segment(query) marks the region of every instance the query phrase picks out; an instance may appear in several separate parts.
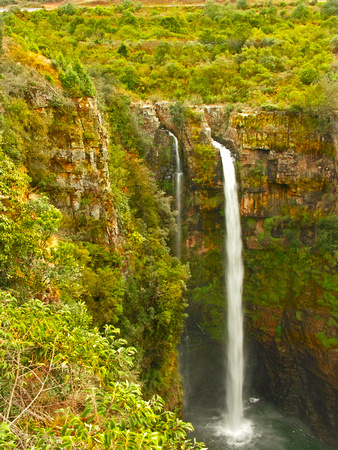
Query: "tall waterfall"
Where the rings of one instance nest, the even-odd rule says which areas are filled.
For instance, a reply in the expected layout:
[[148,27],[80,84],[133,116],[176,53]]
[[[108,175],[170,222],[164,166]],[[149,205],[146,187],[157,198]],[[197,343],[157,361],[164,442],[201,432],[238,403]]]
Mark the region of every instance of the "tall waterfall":
[[176,159],[175,182],[176,192],[176,199],[175,197],[176,202],[177,216],[176,220],[177,226],[178,232],[177,230],[176,245],[176,255],[180,260],[181,254],[181,213],[182,205],[181,207],[182,185],[182,180],[183,174],[181,169],[181,165],[179,153],[178,140],[176,136],[168,130],[168,134],[173,138],[174,142],[175,153]]
[[242,246],[240,221],[235,170],[230,151],[214,140],[212,145],[220,151],[223,167],[224,183],[226,236],[225,241],[227,260],[226,264],[227,310],[227,327],[228,331],[227,340],[227,364],[226,395],[227,417],[225,425],[229,432],[235,434],[239,433],[243,424],[243,400],[242,396],[243,384],[243,323],[242,300],[242,292],[244,271],[242,257]]

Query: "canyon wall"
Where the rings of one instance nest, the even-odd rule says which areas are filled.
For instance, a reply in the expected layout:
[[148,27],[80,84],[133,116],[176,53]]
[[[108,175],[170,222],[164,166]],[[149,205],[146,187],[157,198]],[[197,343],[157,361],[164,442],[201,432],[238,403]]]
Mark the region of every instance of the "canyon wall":
[[108,134],[103,124],[101,114],[97,106],[96,100],[92,98],[68,99],[56,94],[52,89],[30,89],[28,99],[30,106],[41,114],[47,124],[50,147],[49,152],[49,177],[47,189],[56,207],[61,210],[65,218],[63,231],[67,233],[73,228],[73,218],[82,218],[86,223],[86,227],[82,227],[83,238],[91,238],[86,233],[85,228],[96,227],[102,228],[102,239],[109,244],[116,243],[120,238],[118,229],[116,212],[112,200],[108,164],[110,155],[108,151],[109,141]]
[[156,105],[136,103],[131,106],[132,115],[136,117],[140,130],[153,139],[153,145],[147,156],[148,164],[154,172],[160,187],[170,194],[174,193],[175,158],[172,147],[172,140],[166,130],[170,130],[178,137],[184,172],[182,244],[182,260],[190,262],[192,276],[188,293],[190,310],[202,315],[204,328],[216,339],[220,339],[224,332],[223,240],[224,218],[222,181],[220,156],[210,143],[212,138],[228,147],[236,159],[239,184],[244,245],[245,272],[244,299],[246,336],[252,389],[270,399],[282,409],[305,420],[320,437],[332,442],[336,442],[338,386],[336,376],[338,366],[336,284],[336,264],[334,249],[337,230],[336,207],[336,124],[315,115],[249,110],[232,111],[223,106],[188,107],[159,101]]

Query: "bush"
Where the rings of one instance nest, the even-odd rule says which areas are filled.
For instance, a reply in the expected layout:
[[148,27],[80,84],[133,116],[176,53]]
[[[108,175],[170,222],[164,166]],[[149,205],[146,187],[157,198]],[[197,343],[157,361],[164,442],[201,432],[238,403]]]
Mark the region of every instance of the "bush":
[[44,290],[46,283],[51,282],[51,275],[55,268],[50,267],[50,257],[46,243],[52,234],[56,232],[62,217],[60,211],[51,205],[46,198],[38,198],[31,201],[26,201],[25,196],[27,192],[29,178],[19,171],[9,159],[0,153],[0,191],[2,195],[0,202],[0,286],[15,289],[23,295],[36,295]]
[[309,8],[307,7],[305,3],[301,3],[292,11],[291,16],[291,18],[296,19],[303,21],[306,21],[311,16],[311,12]]
[[170,31],[175,33],[179,33],[181,30],[181,26],[179,22],[175,17],[171,16],[161,19],[161,23],[160,21],[162,27],[169,30]]
[[299,77],[302,83],[308,85],[319,79],[319,73],[317,69],[308,63],[305,67],[300,70]]
[[77,6],[70,2],[65,5],[59,7],[58,10],[58,14],[61,15],[66,15],[71,16],[76,14],[78,9]]
[[183,102],[176,102],[175,104],[171,104],[170,107],[170,115],[172,120],[174,124],[178,129],[178,130],[182,131],[185,125],[186,121],[186,107],[181,103]]
[[324,251],[334,255],[337,251],[338,235],[338,218],[335,214],[325,217],[319,218],[317,230],[319,239],[318,242],[318,247]]
[[327,0],[326,2],[322,4],[321,9],[321,15],[326,19],[332,16],[337,16],[338,14],[338,0]]
[[236,4],[237,8],[240,9],[244,10],[247,9],[248,5],[247,4],[247,0],[238,0]]
[[5,448],[45,448],[47,444],[63,448],[79,448],[94,449],[121,448],[201,449],[201,445],[195,445],[186,439],[186,432],[192,430],[192,426],[178,419],[174,413],[165,411],[163,401],[158,397],[143,401],[140,387],[132,382],[133,349],[125,347],[126,341],[116,338],[118,330],[107,326],[103,335],[91,327],[91,319],[83,305],[71,307],[44,304],[38,300],[31,300],[20,307],[15,298],[0,290],[0,320],[2,324],[0,346],[2,357],[0,361],[0,390],[4,424],[0,425],[0,443]]
[[134,66],[130,65],[123,70],[123,71],[119,78],[122,83],[130,90],[133,91],[137,89],[140,83],[140,79]]

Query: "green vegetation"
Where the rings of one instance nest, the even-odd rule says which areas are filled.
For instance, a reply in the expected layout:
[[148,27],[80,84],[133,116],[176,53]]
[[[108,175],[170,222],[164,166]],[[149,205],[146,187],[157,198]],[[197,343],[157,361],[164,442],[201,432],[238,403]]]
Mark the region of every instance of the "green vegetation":
[[[156,392],[159,388],[163,394],[170,383],[170,379],[175,373],[176,346],[180,338],[186,304],[182,297],[189,274],[188,267],[180,264],[178,260],[170,255],[166,242],[176,229],[174,216],[170,210],[170,201],[157,188],[148,170],[139,158],[146,151],[147,143],[139,132],[129,113],[127,97],[115,93],[106,98],[107,115],[111,129],[113,156],[110,165],[110,172],[114,197],[118,208],[123,208],[119,215],[121,228],[125,230],[128,265],[131,272],[125,285],[125,296],[121,328],[131,343],[143,352],[142,373],[148,387]],[[173,395],[167,391],[166,396]]]
[[5,32],[16,44],[11,53],[20,53],[22,48],[58,61],[62,56],[64,64],[56,65],[61,72],[58,77],[66,87],[92,93],[92,87],[88,80],[81,79],[81,74],[74,69],[74,61],[82,61],[97,86],[106,78],[118,89],[124,88],[137,98],[161,98],[176,101],[245,103],[253,106],[266,105],[282,109],[287,107],[313,109],[330,103],[335,95],[333,87],[336,82],[336,70],[330,44],[335,34],[337,7],[336,0],[332,0],[319,6],[315,4],[311,6],[302,2],[295,6],[250,5],[245,2],[236,5],[207,2],[203,10],[198,8],[136,8],[132,2],[124,2],[117,7],[82,9],[74,7],[71,3],[52,11],[19,12],[4,13]]
[[[128,342],[139,350],[137,359],[147,395],[160,392],[174,406],[181,395],[170,387],[177,384],[176,346],[179,340],[186,305],[183,295],[190,271],[170,255],[168,243],[175,229],[175,220],[170,208],[170,202],[158,189],[151,174],[139,157],[145,155],[149,143],[139,132],[129,113],[129,98],[109,90],[105,92],[105,112],[110,129],[111,155],[110,167],[111,193],[88,192],[81,200],[80,208],[76,216],[64,216],[61,225],[62,234],[67,233],[67,241],[49,241],[60,225],[61,215],[51,204],[43,192],[56,204],[67,194],[67,189],[61,190],[51,166],[56,149],[67,149],[71,140],[78,139],[78,104],[57,87],[50,87],[36,70],[30,70],[7,57],[1,61],[4,76],[2,81],[4,115],[1,124],[1,190],[2,220],[0,240],[2,253],[0,257],[1,287],[14,290],[21,300],[37,297],[47,301],[60,300],[70,304],[80,300],[85,302],[97,326],[102,327],[107,323],[119,326]],[[115,207],[122,245],[115,247],[106,245],[106,233],[109,217],[98,220],[88,216],[88,207],[94,201],[101,201],[107,209]],[[91,120],[83,118],[86,122],[86,130],[83,136],[86,150],[99,145]],[[41,95],[48,110],[48,115],[32,109],[30,98]],[[67,95],[78,96],[80,85],[67,86]],[[87,167],[77,165],[75,176],[82,176]],[[72,70],[84,74],[81,64],[75,63]],[[38,190],[28,202],[26,197],[33,187]],[[59,66],[63,64],[60,54],[56,59]],[[27,169],[31,179],[25,174]]]
[[56,231],[62,217],[60,211],[55,208],[43,197],[27,202],[25,198],[28,186],[29,179],[23,171],[17,169],[13,163],[0,151],[0,190],[1,194],[0,203],[0,269],[1,287],[16,291],[21,298],[25,298],[33,296],[51,294],[55,288],[54,283],[58,276],[57,252],[50,248],[48,241]]
[[[170,255],[168,241],[175,228],[175,220],[170,208],[170,203],[158,189],[151,174],[137,155],[145,151],[146,144],[130,118],[127,97],[115,93],[108,97],[106,111],[111,137],[111,191],[102,193],[101,200],[109,213],[112,203],[116,209],[121,241],[119,245],[107,245],[105,235],[109,217],[100,221],[88,216],[86,209],[93,199],[90,192],[83,198],[77,215],[63,217],[51,203],[63,195],[55,179],[51,166],[56,144],[66,149],[72,133],[77,133],[74,123],[78,120],[77,103],[56,87],[49,98],[50,89],[34,69],[32,73],[12,60],[6,59],[1,61],[3,69],[1,106],[4,112],[1,122],[0,179],[0,250],[2,347],[1,374],[2,418],[0,444],[15,448],[50,448],[109,448],[122,445],[131,448],[200,448],[186,441],[186,431],[191,428],[172,413],[164,411],[164,402],[153,394],[161,393],[166,401],[166,407],[177,407],[181,397],[178,375],[176,349],[180,337],[186,304],[183,295],[189,274],[188,268]],[[47,96],[47,114],[32,109],[30,100],[34,94]],[[109,330],[112,325],[118,326],[125,341],[114,341]],[[137,349],[133,362],[136,368],[131,372],[130,350],[124,348],[126,341]],[[90,133],[90,121],[83,139],[93,143],[97,136]],[[76,306],[79,301],[86,304],[92,320],[83,307]],[[79,166],[75,175],[81,176],[84,169]],[[31,147],[36,138],[37,148]]]
[[[295,207],[285,208],[284,215],[264,220],[265,231],[260,233],[258,238],[263,250],[245,250],[246,275],[244,289],[244,298],[246,302],[261,305],[272,305],[283,308],[291,304],[297,308],[306,307],[311,307],[328,311],[334,317],[338,317],[336,277],[337,240],[338,220],[335,215],[321,215],[320,210],[313,214],[305,208]],[[296,319],[301,320],[300,312]]]
[[71,97],[83,97],[81,96],[94,97],[95,95],[95,90],[90,79],[88,74],[86,73],[82,64],[78,62],[72,65],[68,64],[66,67],[61,53],[59,59],[61,63],[57,65],[59,72],[59,79],[63,88],[68,91]]
[[[214,339],[219,340],[224,339],[225,326],[224,325],[224,297],[225,293],[224,288],[224,279],[222,275],[224,272],[224,255],[222,250],[224,245],[224,241],[220,225],[219,228],[207,234],[206,241],[202,243],[198,243],[193,249],[193,253],[189,257],[189,261],[191,268],[191,278],[188,293],[189,303],[195,307],[199,308],[202,313],[203,322],[203,326]],[[208,250],[203,258],[200,257],[201,244],[206,246]]]
[[214,170],[216,162],[216,156],[214,148],[211,146],[197,144],[194,147],[194,157],[197,175],[194,180],[197,183],[205,187],[209,186],[210,188],[213,184],[214,180]]
[[[338,316],[337,299],[337,259],[338,219],[336,215],[324,213],[320,210],[311,211],[304,207],[285,205],[282,215],[265,219],[263,226],[256,229],[257,219],[242,216],[242,228],[247,240],[254,235],[257,240],[258,248],[244,248],[245,275],[243,297],[244,304],[248,307],[254,305],[282,309],[296,309],[296,320],[302,322],[302,314],[298,309],[311,309],[328,313],[330,318],[326,325],[333,328]],[[214,215],[213,223],[214,227],[211,233],[205,228],[206,237],[203,245],[208,249],[204,257],[200,257],[200,247],[193,248],[196,256],[190,259],[192,277],[188,294],[192,305],[203,313],[204,325],[214,338],[219,339],[224,334],[224,291],[223,280],[220,276],[224,271],[223,237]],[[329,334],[327,348],[334,347],[336,343]],[[276,332],[276,338],[281,339],[282,329],[279,323]],[[247,315],[255,321],[257,312],[248,310]],[[319,335],[318,340],[323,344],[324,333]],[[204,216],[205,225],[208,219]],[[320,316],[316,320],[323,321]]]
[[[222,214],[221,197],[212,192],[216,160],[214,149],[199,142],[201,117],[185,105],[222,102],[227,118],[235,107],[239,112],[243,104],[269,111],[286,110],[295,116],[302,110],[313,113],[305,128],[329,130],[328,114],[335,108],[337,77],[333,54],[337,49],[336,23],[337,1],[331,0],[320,6],[303,3],[253,6],[242,0],[235,5],[207,2],[204,8],[144,8],[127,1],[115,7],[79,8],[69,3],[51,11],[42,10],[29,12],[14,8],[0,16],[0,305],[1,335],[0,381],[1,405],[0,448],[81,448],[85,449],[132,448],[190,449],[202,447],[186,440],[186,432],[192,429],[166,408],[176,409],[181,399],[176,352],[187,305],[185,297],[191,269],[169,253],[176,226],[169,198],[162,193],[144,162],[152,146],[129,109],[132,100],[170,100],[169,115],[179,134],[189,125],[194,153],[192,157],[195,184],[201,191],[193,206],[201,209],[204,231],[217,229],[204,243],[209,250],[201,263],[198,247],[191,261],[192,282],[188,298],[206,309],[205,319],[214,324],[213,335],[219,339],[223,312],[223,295]],[[281,307],[288,303],[316,306],[338,317],[335,285],[337,217],[326,214],[311,215],[306,209],[288,208],[280,216],[266,220],[257,241],[264,250],[247,251],[244,299],[249,303]],[[106,167],[87,164],[106,150],[102,145],[103,131],[97,132],[99,118],[81,113],[96,95],[109,135],[109,181]],[[255,188],[266,181],[265,169],[259,162],[249,170],[247,185]],[[337,343],[323,331],[316,336],[326,349]],[[90,212],[96,201],[105,211],[100,217]],[[257,223],[247,220],[246,231],[254,232]],[[73,161],[80,148],[86,159]],[[185,226],[195,227],[194,217],[189,217]],[[284,334],[277,324],[278,339]],[[78,187],[72,191],[68,178]],[[76,204],[74,191],[82,197]],[[54,205],[61,205],[64,215]]]
[[[5,13],[5,52],[0,61],[1,68],[0,89],[0,272],[2,339],[2,424],[0,430],[0,446],[11,448],[116,448],[201,448],[188,442],[185,436],[190,427],[164,408],[179,409],[182,396],[178,372],[176,348],[180,338],[186,306],[184,294],[190,270],[170,254],[169,243],[175,229],[175,220],[170,208],[170,201],[158,188],[151,173],[141,159],[149,149],[149,143],[139,130],[129,111],[130,98],[116,91],[108,79],[101,77],[98,90],[110,135],[109,160],[110,188],[102,188],[101,166],[96,172],[84,160],[69,167],[69,161],[59,156],[79,145],[87,157],[101,151],[101,136],[95,116],[85,115],[86,101],[79,98],[95,95],[94,87],[80,59],[63,55],[59,45],[51,52],[44,37],[35,42],[13,35],[15,20],[27,20],[31,13]],[[74,191],[69,183],[63,190],[56,178],[64,169],[71,170],[74,181],[86,176],[89,188],[83,192],[77,211],[61,213],[53,204],[65,205]],[[77,9],[69,5],[50,15],[58,22],[59,17],[76,17],[81,22]],[[45,12],[41,10],[28,27],[49,29],[43,19]],[[98,201],[106,213],[98,220],[87,211]],[[109,330],[113,325],[118,327],[125,341],[114,341]],[[119,233],[114,241],[106,231],[114,220]],[[133,358],[135,369],[131,370],[130,350],[124,347],[127,342],[138,350]],[[89,314],[79,305],[86,304]]]
[[11,294],[0,291],[1,350],[0,373],[1,412],[0,443],[1,448],[80,449],[142,448],[181,449],[198,449],[202,446],[192,444],[185,439],[186,431],[192,427],[178,419],[174,413],[163,410],[163,401],[156,396],[147,401],[143,400],[140,387],[136,383],[136,374],[133,370],[133,359],[134,349],[126,346],[126,341],[117,337],[119,331],[107,325],[103,334],[91,326],[91,318],[82,304],[72,307],[64,305],[47,305],[38,300],[31,300],[21,305]]
[[245,179],[246,184],[251,187],[256,187],[260,186],[266,182],[267,178],[265,174],[265,169],[264,165],[262,161],[256,161],[254,166],[250,166],[247,177]]
[[334,337],[329,337],[324,333],[326,332],[319,332],[315,334],[317,335],[316,336],[321,343],[325,349],[334,348],[336,348],[338,345],[338,339]]

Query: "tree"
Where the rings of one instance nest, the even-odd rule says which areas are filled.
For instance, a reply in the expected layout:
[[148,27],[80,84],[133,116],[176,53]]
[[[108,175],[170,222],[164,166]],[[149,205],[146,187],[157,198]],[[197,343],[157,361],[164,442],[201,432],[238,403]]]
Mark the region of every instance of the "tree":
[[139,76],[134,66],[128,65],[123,71],[119,79],[122,83],[126,85],[127,89],[134,91],[139,86],[140,80]]
[[156,64],[162,64],[162,63],[164,60],[166,55],[170,53],[170,48],[171,50],[170,44],[167,42],[162,42],[156,47],[156,51],[154,57]]
[[60,73],[59,76],[59,80],[61,81],[62,87],[68,91],[72,97],[81,97],[81,93],[80,86],[81,84],[79,76],[69,63],[64,73]]
[[85,70],[83,65],[78,61],[76,61],[73,65],[73,67],[80,80],[80,87],[82,95],[90,97],[94,97],[95,95],[95,89],[88,74]]
[[68,64],[65,71],[59,74],[59,79],[64,89],[66,89],[72,97],[79,97],[83,96],[92,97],[95,95],[95,89],[91,81],[89,76],[81,63],[78,61],[73,64],[74,65]]
[[118,54],[124,57],[128,57],[129,53],[126,45],[122,42],[119,47],[117,51]]
[[46,198],[41,197],[28,201],[26,199],[29,178],[21,171],[17,169],[11,161],[5,155],[1,154],[0,163],[0,260],[0,287],[15,289],[20,292],[22,296],[41,295],[49,284],[52,268],[48,264],[50,257],[47,241],[56,232],[62,217],[60,211],[51,205]]

